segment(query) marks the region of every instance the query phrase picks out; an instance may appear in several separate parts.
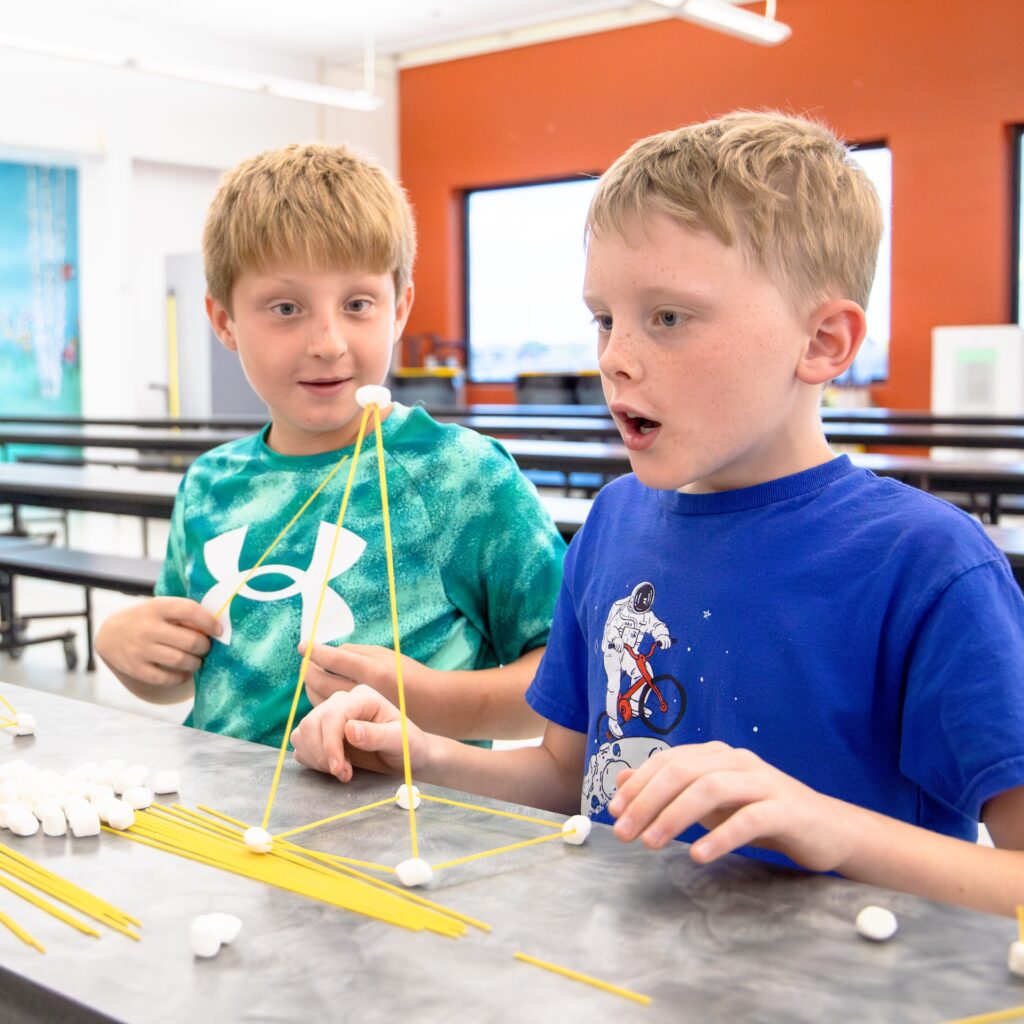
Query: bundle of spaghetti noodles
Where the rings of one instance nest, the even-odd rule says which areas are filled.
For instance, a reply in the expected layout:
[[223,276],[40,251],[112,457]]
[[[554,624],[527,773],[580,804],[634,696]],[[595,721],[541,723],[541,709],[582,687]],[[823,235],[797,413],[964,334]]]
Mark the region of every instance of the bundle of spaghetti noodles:
[[[0,844],[0,886],[79,931],[97,938],[102,933],[86,922],[61,908],[57,903],[61,903],[96,921],[137,941],[140,936],[132,929],[142,927],[138,920],[5,845]],[[21,940],[41,952],[45,952],[44,947],[4,912],[0,912],[0,922]]]
[[[427,930],[453,938],[464,934],[468,924],[489,932],[489,926],[359,870],[354,861],[301,847],[276,837],[270,854],[256,854],[247,848],[242,837],[248,825],[204,806],[194,811],[179,805],[155,805],[137,814],[135,823],[129,830],[120,832],[105,826],[105,830],[134,841],[347,910],[415,931]],[[382,865],[365,865],[380,870]]]

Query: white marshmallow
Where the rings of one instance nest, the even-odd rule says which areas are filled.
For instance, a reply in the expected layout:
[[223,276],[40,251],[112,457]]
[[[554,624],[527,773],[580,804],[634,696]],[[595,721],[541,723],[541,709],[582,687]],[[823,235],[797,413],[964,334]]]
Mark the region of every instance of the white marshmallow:
[[234,915],[222,912],[213,912],[204,916],[210,923],[211,927],[215,928],[220,941],[224,945],[229,945],[237,938],[242,926],[242,920]]
[[878,906],[870,905],[861,909],[856,918],[856,929],[861,936],[872,941],[881,942],[888,941],[897,931],[898,923],[894,914],[890,910]]
[[69,825],[73,834],[77,838],[100,835],[100,819],[94,807],[84,801],[70,809],[67,815]]
[[84,781],[76,780],[69,780],[66,784],[62,792],[61,800],[62,804],[66,804],[69,800],[88,798],[90,784]]
[[141,786],[126,789],[122,798],[127,805],[136,810],[144,809],[150,806],[153,801],[153,795],[150,790]]
[[164,770],[154,772],[148,780],[150,789],[157,795],[164,795],[179,792],[180,782],[179,772]]
[[428,862],[420,858],[410,858],[396,865],[396,873],[401,883],[407,887],[414,887],[424,885],[432,879],[432,869]]
[[[404,810],[409,810],[409,799],[407,786],[403,783],[397,790],[395,798],[397,805]],[[412,800],[414,809],[420,808],[421,800],[421,794],[419,789],[414,785],[412,788]]]
[[71,813],[77,813],[81,814],[83,810],[92,812],[93,808],[91,802],[82,797],[68,796],[62,803],[62,808],[66,816],[70,817]]
[[63,811],[58,806],[53,812],[42,815],[41,820],[43,831],[45,835],[55,837],[67,835],[67,821]]
[[104,808],[106,812],[106,822],[113,829],[124,831],[132,827],[135,822],[135,814],[133,809],[123,801],[115,800]]
[[39,830],[40,824],[38,819],[31,813],[23,808],[16,807],[7,814],[7,826],[14,835],[25,836],[25,837],[35,835]]
[[68,772],[65,778],[77,782],[92,782],[95,774],[99,767],[95,761],[87,761]]
[[382,385],[364,385],[356,390],[355,397],[357,404],[364,409],[373,404],[377,405],[383,414],[390,406],[392,400],[390,390]]
[[17,802],[12,800],[0,803],[0,829],[7,828],[7,822],[8,816],[12,811],[16,810],[18,806]]
[[33,805],[32,812],[41,822],[45,816],[52,816],[58,813],[63,814],[63,812],[60,801],[54,797],[50,797],[44,800],[37,802]]
[[1013,973],[1020,976],[1024,976],[1024,941],[1018,940],[1011,943],[1008,950],[1008,957],[1007,962],[1009,970]]
[[219,951],[222,943],[220,930],[215,922],[211,922],[208,915],[200,915],[193,919],[190,928],[190,945],[195,956],[206,958],[215,956]]
[[115,775],[125,770],[127,766],[125,761],[120,758],[110,758],[103,762],[102,769],[112,775]]
[[88,798],[94,805],[100,802],[105,802],[114,799],[115,795],[112,785],[93,783],[89,786]]
[[16,783],[11,780],[5,780],[0,783],[0,804],[4,804],[16,800],[18,796],[18,789]]
[[590,834],[590,819],[584,814],[575,814],[570,818],[566,818],[562,828],[562,841],[572,846],[582,846]]
[[148,766],[141,764],[136,764],[129,767],[124,771],[127,778],[128,786],[125,788],[135,788],[143,786],[146,782],[150,774]]
[[254,826],[248,829],[244,834],[244,841],[249,850],[256,853],[263,854],[271,852],[273,845],[273,836],[263,828]]
[[36,720],[33,715],[26,713],[18,713],[15,720],[15,725],[14,734],[17,736],[25,736],[34,734],[36,727]]

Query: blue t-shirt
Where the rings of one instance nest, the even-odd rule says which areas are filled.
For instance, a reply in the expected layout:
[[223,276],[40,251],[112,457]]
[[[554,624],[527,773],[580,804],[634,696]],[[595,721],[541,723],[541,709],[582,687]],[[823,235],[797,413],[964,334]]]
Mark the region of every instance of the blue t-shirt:
[[[980,809],[987,799],[1024,782],[1024,601],[1005,560],[974,519],[932,496],[857,468],[844,456],[792,476],[728,493],[689,494],[648,489],[631,474],[602,490],[585,525],[570,546],[547,652],[526,699],[541,716],[588,736],[581,809],[599,821],[611,822],[606,810],[619,771],[669,746],[717,740],[752,750],[769,763],[821,792],[947,835],[976,840]],[[679,837],[692,842],[705,831],[696,825]],[[648,659],[642,670],[631,652]]]

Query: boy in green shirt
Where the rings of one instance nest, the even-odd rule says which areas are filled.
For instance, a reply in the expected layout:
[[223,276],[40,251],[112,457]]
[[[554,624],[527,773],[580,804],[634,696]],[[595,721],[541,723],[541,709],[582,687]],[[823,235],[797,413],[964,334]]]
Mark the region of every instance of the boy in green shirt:
[[[167,556],[154,598],[107,618],[96,638],[96,650],[130,692],[160,704],[195,697],[190,725],[272,745],[280,744],[324,574],[330,576],[298,716],[336,691],[366,682],[394,699],[396,690],[376,450],[370,421],[339,542],[331,556],[334,527],[348,466],[342,468],[220,612],[269,545],[345,454],[352,455],[362,413],[354,395],[360,386],[383,382],[412,305],[415,228],[406,195],[380,168],[341,147],[294,145],[247,160],[226,175],[211,207],[204,234],[208,316],[220,341],[238,354],[249,382],[270,409],[271,422],[260,434],[221,446],[195,460],[176,499]],[[464,739],[517,738],[540,733],[540,720],[522,700],[545,647],[565,546],[530,485],[500,445],[467,429],[435,423],[424,410],[396,405],[382,411],[406,695],[411,715],[446,735]]]

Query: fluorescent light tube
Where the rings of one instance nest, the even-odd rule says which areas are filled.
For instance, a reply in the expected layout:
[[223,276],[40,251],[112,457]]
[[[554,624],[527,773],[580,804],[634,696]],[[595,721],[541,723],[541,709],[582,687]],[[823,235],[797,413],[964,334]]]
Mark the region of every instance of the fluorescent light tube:
[[779,45],[791,36],[792,30],[788,25],[753,13],[721,0],[685,0],[676,12],[678,17],[717,31],[751,42],[767,46]]
[[372,111],[383,105],[383,98],[360,90],[347,90],[294,79],[267,78],[265,87],[268,94],[279,97],[324,105],[364,111]]
[[94,50],[55,42],[37,40],[4,34],[0,34],[0,49],[9,49],[41,55],[73,60],[111,67],[123,67],[129,64],[129,59],[126,55]]
[[130,65],[140,72],[187,81],[254,92],[262,91],[265,87],[265,79],[257,75],[231,69],[209,66],[181,65],[139,58]]

